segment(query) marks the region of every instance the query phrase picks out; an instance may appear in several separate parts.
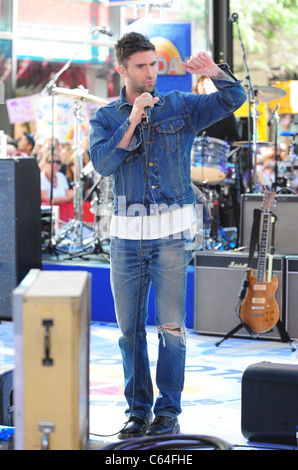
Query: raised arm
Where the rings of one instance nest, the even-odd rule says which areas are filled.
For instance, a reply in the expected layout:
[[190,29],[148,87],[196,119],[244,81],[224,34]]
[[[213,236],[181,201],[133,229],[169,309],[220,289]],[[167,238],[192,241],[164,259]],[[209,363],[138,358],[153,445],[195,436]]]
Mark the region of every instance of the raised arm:
[[204,51],[200,51],[198,54],[189,58],[186,63],[184,62],[180,62],[183,68],[190,73],[200,75],[205,74],[212,78],[221,79],[219,78],[225,79],[232,80],[232,77],[224,72],[219,66],[215,64],[212,58]]

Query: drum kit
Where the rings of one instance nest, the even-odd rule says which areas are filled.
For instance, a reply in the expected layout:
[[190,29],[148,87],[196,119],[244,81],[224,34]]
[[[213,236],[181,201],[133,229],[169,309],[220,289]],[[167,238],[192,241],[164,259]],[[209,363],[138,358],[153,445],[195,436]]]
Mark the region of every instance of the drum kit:
[[[67,223],[58,234],[54,236],[53,221],[53,166],[52,171],[50,202],[50,208],[51,212],[50,219],[50,236],[46,243],[46,249],[51,253],[58,250],[58,245],[62,243],[67,239],[70,240],[68,252],[59,247],[60,251],[68,253],[72,250],[73,254],[69,257],[83,256],[89,246],[95,252],[103,252],[97,236],[93,231],[87,242],[84,236],[84,228],[90,229],[83,221],[83,158],[82,135],[82,125],[84,118],[82,111],[82,102],[87,101],[101,106],[107,104],[107,101],[89,93],[90,92],[81,85],[77,88],[73,89],[62,88],[57,86],[57,82],[59,78],[71,65],[78,54],[76,50],[73,55],[51,79],[41,91],[41,95],[46,93],[51,95],[52,99],[52,142],[54,142],[55,136],[55,115],[54,111],[55,107],[55,96],[60,94],[75,100],[74,111],[74,144],[75,156],[74,160],[75,164],[74,179],[74,219]],[[95,27],[90,32],[89,36],[82,46],[88,45],[95,36],[100,34],[109,36],[113,35],[108,28],[103,27]],[[54,147],[52,144],[52,162],[53,158]]]
[[[244,183],[242,171],[238,156],[239,150],[249,151],[248,156],[250,163],[248,171],[253,182],[249,192],[256,192],[260,186],[265,184],[261,176],[256,170],[257,154],[264,147],[275,147],[275,188],[278,189],[281,162],[277,162],[278,153],[277,136],[278,110],[279,104],[276,108],[268,125],[275,119],[275,143],[261,141],[257,139],[257,121],[258,117],[256,109],[259,102],[267,102],[279,99],[286,95],[285,90],[272,86],[253,86],[255,99],[252,105],[252,135],[249,141],[242,141],[234,142],[230,145],[225,141],[207,136],[206,132],[195,139],[191,157],[191,177],[197,203],[203,204],[204,227],[204,249],[228,249],[235,248],[239,243],[240,207],[241,193],[247,190]],[[286,162],[287,180],[287,189],[294,193],[293,183],[294,179],[293,174],[295,163],[295,142],[289,146],[289,151]],[[295,138],[295,133],[290,133],[291,137]],[[290,135],[282,133],[280,135]]]
[[[273,143],[255,140],[258,119],[254,118],[254,134],[251,141],[242,141],[234,142],[230,145],[225,141],[208,136],[204,133],[194,141],[191,157],[191,175],[192,183],[197,203],[203,204],[204,232],[204,249],[229,249],[237,246],[239,231],[240,207],[240,200],[243,189],[243,183],[237,154],[240,149],[251,149],[253,162],[252,169],[255,170],[256,155],[259,148],[269,146]],[[74,142],[75,160],[74,183],[74,219],[65,224],[59,231],[51,232],[51,239],[55,247],[62,246],[67,246],[71,257],[83,256],[91,252],[104,254],[101,245],[102,241],[108,238],[109,224],[112,216],[113,204],[112,177],[102,177],[95,173],[91,161],[83,169],[82,125],[84,118],[82,111],[82,101],[88,101],[100,106],[105,105],[107,101],[91,94],[82,85],[75,89],[69,89],[57,87],[53,87],[53,94],[61,94],[74,100]],[[94,172],[94,184],[89,192],[92,196],[90,211],[95,215],[96,226],[90,225],[83,221],[83,177]],[[287,92],[272,86],[254,87],[255,95],[259,101],[271,101],[284,96]],[[294,166],[295,153],[294,146],[290,146],[289,163]],[[84,239],[85,231],[88,235]]]
[[[77,88],[73,89],[54,87],[52,91],[53,95],[59,94],[65,96],[74,100],[74,141],[73,145],[74,153],[74,199],[73,203],[74,207],[74,218],[63,225],[58,231],[56,222],[55,231],[52,222],[50,237],[51,251],[56,250],[70,254],[70,258],[81,257],[92,252],[105,254],[101,247],[101,238],[106,237],[101,225],[101,233],[97,230],[96,226],[87,223],[83,221],[83,178],[93,172],[93,167],[90,161],[83,169],[83,156],[84,150],[82,144],[82,127],[85,117],[82,111],[82,102],[87,101],[102,106],[108,103],[107,101],[89,93],[82,85]],[[96,174],[94,174],[94,186],[88,192],[92,197],[90,212],[95,213],[95,220],[98,222],[107,217],[111,217],[112,213],[112,195],[111,182],[109,178],[103,178]],[[98,206],[106,208],[104,212],[98,210]],[[52,208],[52,214],[54,214],[54,208]]]
[[[226,249],[228,245],[235,243],[236,247],[235,237],[237,234],[237,213],[238,201],[237,195],[240,182],[238,172],[238,162],[233,158],[237,150],[231,150],[230,145],[226,141],[208,136],[203,133],[203,135],[195,139],[192,150],[191,159],[191,173],[192,185],[196,199],[196,203],[203,205],[203,214],[204,234],[203,239],[204,249],[218,249],[222,248]],[[226,229],[228,226],[231,233],[227,236]]]

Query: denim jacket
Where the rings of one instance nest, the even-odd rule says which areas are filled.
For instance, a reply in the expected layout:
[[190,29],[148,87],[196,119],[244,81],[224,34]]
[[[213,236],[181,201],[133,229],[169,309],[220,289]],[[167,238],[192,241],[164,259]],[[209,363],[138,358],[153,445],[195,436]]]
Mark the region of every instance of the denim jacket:
[[231,114],[241,106],[246,100],[246,94],[239,81],[233,81],[222,79],[213,79],[218,92],[207,95],[200,95],[177,91],[173,91],[166,95],[161,94],[156,90],[154,95],[160,98],[152,110],[151,117],[151,123],[142,122],[138,125],[128,148],[117,148],[130,124],[129,117],[133,106],[125,100],[125,85],[122,89],[119,99],[99,109],[91,119],[90,145],[91,161],[96,172],[104,176],[112,175],[114,182],[114,214],[124,215],[130,206],[145,205],[148,216],[152,211],[151,207],[157,207],[159,213],[174,205],[194,204],[195,198],[191,184],[191,153],[194,141],[197,133],[215,122]]

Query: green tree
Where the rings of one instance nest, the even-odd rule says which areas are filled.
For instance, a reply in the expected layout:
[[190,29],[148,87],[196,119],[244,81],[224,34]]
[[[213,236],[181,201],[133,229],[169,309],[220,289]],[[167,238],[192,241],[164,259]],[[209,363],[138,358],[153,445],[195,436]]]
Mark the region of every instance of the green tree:
[[[297,54],[298,27],[297,29],[298,17],[298,0],[250,0],[248,1],[230,0],[230,11],[239,13],[239,25],[243,41],[248,50],[253,51],[258,51],[263,52],[266,45],[266,39],[273,40],[279,40],[281,36],[289,40],[288,47],[295,47]],[[234,27],[234,37],[238,33]]]
[[[230,13],[237,13],[239,17],[238,24],[245,49],[248,54],[253,66],[266,70],[272,80],[276,69],[276,79],[279,74],[285,78],[288,74],[291,79],[298,77],[297,47],[298,43],[298,0],[230,0]],[[181,19],[190,19],[195,20],[196,36],[200,33],[202,38],[205,27],[207,33],[206,17],[208,10],[208,0],[180,0],[180,15]],[[269,62],[263,59],[269,49],[272,50],[272,46],[281,53],[276,57],[270,57]],[[234,44],[238,45],[239,41],[237,25],[234,22],[233,27]],[[238,60],[238,64],[234,64],[238,70],[243,67],[242,61]],[[255,56],[259,53],[259,61]]]

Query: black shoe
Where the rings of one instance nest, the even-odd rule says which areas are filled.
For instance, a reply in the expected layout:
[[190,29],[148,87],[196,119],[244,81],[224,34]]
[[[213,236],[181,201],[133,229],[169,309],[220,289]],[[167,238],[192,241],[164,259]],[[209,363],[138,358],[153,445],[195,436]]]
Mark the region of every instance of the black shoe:
[[165,416],[157,416],[151,424],[149,428],[146,433],[147,436],[152,436],[156,435],[156,436],[164,434],[178,434],[180,431],[180,426],[176,417],[174,418],[169,417]]
[[144,436],[150,424],[150,421],[146,420],[133,416],[132,416],[126,426],[119,432],[118,437],[120,439],[127,439],[136,437],[140,437]]

